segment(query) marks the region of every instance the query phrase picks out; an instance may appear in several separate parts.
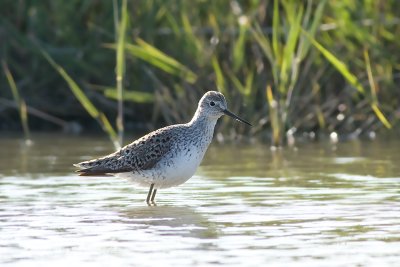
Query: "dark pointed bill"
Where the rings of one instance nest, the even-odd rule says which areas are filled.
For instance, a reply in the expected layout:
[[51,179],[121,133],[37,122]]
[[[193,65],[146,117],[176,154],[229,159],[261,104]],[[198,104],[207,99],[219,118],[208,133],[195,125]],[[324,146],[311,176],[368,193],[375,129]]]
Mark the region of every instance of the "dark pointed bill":
[[227,109],[223,111],[223,113],[237,120],[250,126],[253,126],[250,123],[242,119],[228,110]]

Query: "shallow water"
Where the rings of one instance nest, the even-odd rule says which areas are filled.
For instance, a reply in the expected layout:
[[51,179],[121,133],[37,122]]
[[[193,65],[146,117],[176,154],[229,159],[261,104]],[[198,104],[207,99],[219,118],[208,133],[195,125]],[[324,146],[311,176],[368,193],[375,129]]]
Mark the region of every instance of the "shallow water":
[[78,177],[73,172],[72,163],[102,155],[112,151],[110,144],[105,138],[41,135],[34,137],[34,146],[26,147],[16,137],[0,137],[0,266],[62,266],[74,264],[89,266],[194,266],[216,265],[247,266],[398,266],[400,259],[400,141],[383,141],[343,143],[334,147],[329,144],[304,144],[295,149],[286,149],[273,152],[267,146],[257,145],[238,146],[213,144],[197,174],[185,184],[175,188],[160,190],[157,195],[157,206],[149,207],[143,202],[148,190],[133,188],[128,181],[111,177]]

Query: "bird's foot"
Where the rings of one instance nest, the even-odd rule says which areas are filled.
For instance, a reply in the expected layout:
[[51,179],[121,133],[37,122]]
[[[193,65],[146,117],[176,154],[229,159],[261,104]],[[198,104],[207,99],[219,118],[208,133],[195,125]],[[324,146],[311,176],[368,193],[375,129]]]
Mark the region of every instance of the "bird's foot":
[[146,202],[149,207],[152,206],[157,206],[156,202],[154,201],[146,201]]

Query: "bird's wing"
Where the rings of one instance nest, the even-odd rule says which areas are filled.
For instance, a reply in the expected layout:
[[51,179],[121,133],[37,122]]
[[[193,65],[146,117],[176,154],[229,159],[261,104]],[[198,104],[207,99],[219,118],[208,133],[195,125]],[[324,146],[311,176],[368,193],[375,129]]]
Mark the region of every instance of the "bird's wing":
[[173,140],[176,136],[171,126],[163,128],[148,134],[128,145],[116,152],[107,156],[100,158],[75,164],[75,166],[82,169],[76,171],[83,175],[94,175],[108,173],[115,173],[137,171],[151,169],[162,157],[164,155],[170,151]]
[[171,131],[165,131],[165,129],[161,129],[152,133],[151,135],[147,135],[121,149],[121,155],[118,160],[123,162],[123,166],[131,167],[135,170],[144,170],[151,169],[164,155],[170,151],[172,142],[174,136]]

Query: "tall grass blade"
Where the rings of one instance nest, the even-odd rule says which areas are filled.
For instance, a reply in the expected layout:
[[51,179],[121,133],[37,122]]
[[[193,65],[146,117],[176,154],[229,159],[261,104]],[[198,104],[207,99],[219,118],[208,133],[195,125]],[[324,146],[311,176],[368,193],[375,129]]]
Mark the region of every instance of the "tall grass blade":
[[250,100],[251,95],[253,88],[254,75],[254,71],[252,70],[247,74],[244,87],[244,96],[248,99],[246,100]]
[[283,5],[287,11],[287,16],[292,19],[289,19],[291,25],[283,51],[282,61],[280,75],[281,82],[279,88],[282,93],[286,93],[288,88],[289,80],[289,71],[293,64],[294,57],[296,46],[298,42],[301,29],[301,20],[303,16],[303,5],[299,5],[295,13],[294,9],[293,11],[294,5],[292,4]]
[[[130,101],[136,103],[153,103],[154,101],[154,94],[145,92],[133,91],[124,91],[123,100],[126,101]],[[106,88],[104,91],[104,95],[109,98],[114,99],[118,99],[118,93],[116,89],[114,88]]]
[[364,58],[367,72],[369,84],[370,85],[372,101],[375,103],[377,103],[376,87],[372,72],[369,55],[367,49],[364,49]]
[[28,145],[32,144],[32,142],[30,136],[30,132],[28,124],[28,120],[27,109],[25,101],[20,97],[18,89],[14,79],[11,72],[8,67],[5,61],[2,61],[3,69],[5,73],[8,83],[11,89],[14,100],[18,108],[21,122],[25,138],[25,143]]
[[[138,45],[130,44],[125,44],[125,48],[129,54],[135,57],[139,58],[160,69],[175,76],[179,77],[185,80],[189,83],[193,84],[197,79],[197,75],[188,68],[173,58],[167,55],[161,51],[140,39],[136,39]],[[105,45],[106,47],[111,48],[115,48],[115,45]]]
[[325,127],[325,123],[326,125],[324,115],[322,111],[320,106],[316,106],[315,109],[316,114],[318,121],[319,127],[322,129],[326,128]]
[[119,149],[120,147],[118,140],[117,134],[114,129],[109,122],[105,115],[97,109],[74,80],[70,77],[68,73],[52,59],[48,53],[41,49],[41,52],[45,58],[50,64],[63,78],[66,81],[72,92],[81,104],[86,110],[90,115],[92,117],[98,121],[103,130],[107,133],[109,137],[116,149]]
[[25,100],[21,100],[20,107],[20,113],[22,125],[25,136],[25,143],[28,145],[32,144],[32,142],[30,136],[30,132],[28,124],[28,117],[27,106]]
[[251,30],[251,32],[258,45],[259,45],[267,59],[269,60],[271,66],[273,78],[275,84],[278,84],[279,80],[278,73],[278,67],[271,43],[267,36],[263,34],[262,30],[259,24],[256,23]]
[[237,72],[241,66],[244,60],[245,46],[246,37],[248,29],[248,20],[245,16],[241,16],[239,19],[239,35],[234,45],[233,50],[233,68],[234,72]]
[[119,22],[117,35],[118,35],[117,45],[116,62],[116,79],[117,91],[118,111],[116,123],[118,132],[118,138],[120,146],[122,146],[123,142],[124,129],[123,108],[123,86],[125,67],[125,48],[124,50],[126,35],[126,30],[128,21],[127,4],[127,0],[123,0],[121,7],[121,21]]
[[264,53],[264,54],[268,59],[270,61],[271,65],[275,65],[277,64],[273,64],[274,60],[274,53],[272,49],[270,40],[268,39],[267,35],[264,35],[260,26],[258,23],[255,23],[253,27],[251,28],[251,32],[253,36]]
[[305,35],[311,42],[321,53],[343,76],[351,85],[357,89],[360,93],[365,94],[365,90],[361,84],[359,82],[356,76],[351,73],[348,69],[347,66],[334,55],[326,49],[304,30],[302,31]]
[[278,108],[278,104],[273,95],[272,89],[270,85],[267,85],[266,91],[267,101],[269,106],[270,112],[269,112],[271,122],[272,134],[272,142],[273,146],[279,146],[281,142],[280,143],[281,137],[281,133],[279,115]]
[[186,37],[187,40],[194,50],[194,54],[197,56],[202,49],[202,47],[203,47],[199,40],[197,39],[195,34],[190,23],[190,20],[187,14],[188,13],[183,10],[182,9],[181,18],[183,27]]
[[[327,0],[319,0],[318,5],[314,12],[312,13],[312,17],[313,19],[310,27],[309,27],[307,32],[308,32],[310,36],[314,38],[316,32],[321,23],[321,21],[323,14],[324,9],[327,2]],[[302,38],[302,42],[300,43],[300,47],[299,52],[300,50],[300,56],[299,54],[300,59],[304,59],[304,58],[309,50],[311,44],[309,39],[307,38]],[[312,10],[311,7],[310,10]]]
[[390,129],[393,127],[392,126],[381,111],[378,106],[377,92],[375,82],[373,76],[369,55],[367,49],[364,49],[364,57],[367,70],[369,85],[370,83],[371,92],[372,104],[371,106],[376,115],[380,121],[384,124],[386,128]]
[[278,0],[274,0],[273,15],[273,22],[272,29],[273,27],[272,36],[272,45],[274,56],[275,57],[277,62],[276,62],[279,66],[281,63],[281,59],[280,55],[281,55],[280,51],[279,42],[280,29],[279,24],[279,2]]
[[241,95],[245,95],[246,91],[246,89],[245,87],[237,77],[232,71],[228,71],[227,73],[230,79],[235,87],[240,93]]
[[226,94],[226,84],[224,76],[222,72],[222,70],[218,61],[218,58],[214,55],[211,60],[212,65],[216,78],[216,82],[215,80],[218,89],[221,93]]
[[98,120],[103,129],[109,136],[114,145],[115,149],[120,149],[121,147],[120,143],[118,141],[117,134],[114,129],[113,127],[107,118],[104,113],[100,112],[99,115]]
[[[364,88],[358,80],[357,77],[350,72],[345,64],[321,45],[305,31],[303,31],[306,36],[311,40],[311,42],[325,57],[345,78],[345,79],[361,93],[365,96],[366,92]],[[373,110],[378,118],[389,130],[392,126],[391,125],[377,105],[377,103],[372,102],[371,105],[372,110]]]
[[165,15],[166,19],[168,22],[168,27],[170,27],[174,34],[178,36],[178,34],[179,36],[181,31],[178,23],[176,18],[172,12],[169,12],[172,10],[167,9]]
[[379,108],[377,104],[378,103],[373,103],[372,102],[371,107],[375,113],[378,118],[381,122],[386,128],[391,129],[392,127],[392,126],[389,121],[388,121],[383,113]]

